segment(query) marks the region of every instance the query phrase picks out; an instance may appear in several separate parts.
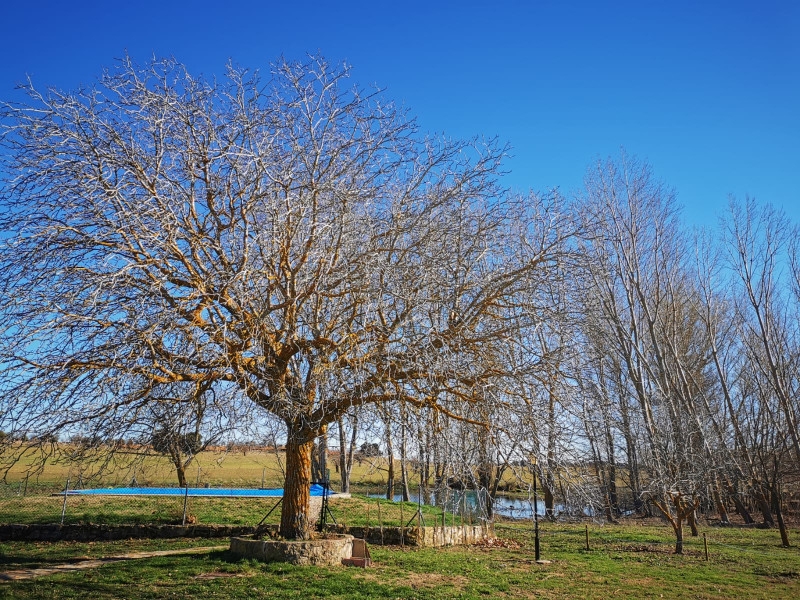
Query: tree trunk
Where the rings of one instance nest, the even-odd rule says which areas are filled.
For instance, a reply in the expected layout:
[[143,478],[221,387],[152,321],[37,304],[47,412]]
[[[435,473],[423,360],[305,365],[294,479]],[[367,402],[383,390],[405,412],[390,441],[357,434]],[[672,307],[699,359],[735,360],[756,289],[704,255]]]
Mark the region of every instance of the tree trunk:
[[405,414],[404,405],[401,403],[400,412],[401,442],[400,453],[401,486],[402,500],[405,501],[410,501],[410,495],[407,460],[407,426]]
[[728,494],[734,504],[736,512],[740,515],[746,524],[751,524],[755,522],[747,508],[742,501],[740,494],[737,490],[738,484],[736,486],[726,477],[724,479]]
[[387,409],[384,410],[385,437],[388,457],[387,460],[387,476],[386,499],[390,501],[394,499],[394,492],[395,478],[394,463],[393,448],[390,416]]
[[309,539],[312,525],[309,513],[310,491],[312,468],[312,451],[314,447],[313,438],[302,436],[293,428],[292,424],[288,424],[289,428],[286,447],[286,474],[281,516],[280,535],[287,539]]
[[[683,548],[683,521],[689,517],[697,508],[700,500],[696,499],[691,503],[680,493],[667,493],[668,501],[661,501],[653,499],[653,503],[671,524],[675,533],[676,539],[675,554],[682,554]],[[674,506],[674,516],[670,507],[670,503]]]
[[692,510],[687,516],[687,520],[691,530],[691,537],[698,537],[699,533],[697,525],[697,517],[696,510]]
[[764,525],[775,526],[775,522],[772,513],[769,500],[769,492],[765,490],[765,486],[759,484],[755,490],[755,498],[760,511],[764,520]]
[[339,444],[340,448],[339,459],[339,469],[341,480],[341,493],[350,493],[350,472],[348,465],[346,446],[346,433],[344,427],[344,419],[341,418],[337,421],[339,433]]
[[184,488],[188,486],[185,472],[185,468],[182,461],[178,460],[175,464],[178,479],[180,487]]
[[719,515],[721,525],[730,525],[730,522],[727,509],[723,497],[718,478],[715,477],[712,486],[712,491],[713,499]]
[[319,435],[312,453],[312,481],[320,482],[327,481],[328,477],[327,472],[327,426],[323,426],[322,430]]
[[675,532],[676,538],[675,554],[682,554],[683,548],[683,519],[679,516],[673,523],[673,527]]
[[790,547],[787,528],[783,518],[781,507],[781,500],[780,496],[774,483],[771,490],[771,497],[772,509],[777,520],[783,547]]
[[545,509],[545,518],[553,522],[555,520],[554,499],[554,494],[550,482],[542,477],[541,483],[542,481]]
[[[417,436],[419,451],[420,483],[418,490],[424,504],[431,504],[431,495],[429,483],[430,475],[431,437],[430,429],[423,427],[422,415],[418,415],[417,424]],[[428,426],[433,425],[429,421]]]

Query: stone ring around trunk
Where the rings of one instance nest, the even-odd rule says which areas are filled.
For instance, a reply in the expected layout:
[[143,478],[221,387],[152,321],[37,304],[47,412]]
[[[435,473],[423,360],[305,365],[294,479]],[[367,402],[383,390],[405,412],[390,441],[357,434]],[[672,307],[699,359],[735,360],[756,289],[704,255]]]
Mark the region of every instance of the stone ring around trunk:
[[266,562],[285,562],[297,565],[307,565],[326,566],[341,565],[343,560],[352,558],[354,536],[346,534],[325,534],[324,537],[307,540],[263,540],[240,537],[231,537],[230,551],[236,555],[255,559]]

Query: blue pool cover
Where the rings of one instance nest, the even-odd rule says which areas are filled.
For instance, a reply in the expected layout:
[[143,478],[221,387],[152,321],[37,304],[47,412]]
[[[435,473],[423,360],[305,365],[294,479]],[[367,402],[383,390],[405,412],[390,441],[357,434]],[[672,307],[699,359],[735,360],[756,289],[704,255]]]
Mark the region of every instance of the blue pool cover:
[[[183,496],[187,494],[187,488],[161,488],[139,487],[121,487],[119,488],[77,489],[67,491],[67,495],[104,495],[127,496]],[[283,489],[257,489],[235,488],[188,488],[188,496],[211,497],[283,497]],[[310,488],[310,496],[322,496],[324,492],[323,485],[313,484]]]

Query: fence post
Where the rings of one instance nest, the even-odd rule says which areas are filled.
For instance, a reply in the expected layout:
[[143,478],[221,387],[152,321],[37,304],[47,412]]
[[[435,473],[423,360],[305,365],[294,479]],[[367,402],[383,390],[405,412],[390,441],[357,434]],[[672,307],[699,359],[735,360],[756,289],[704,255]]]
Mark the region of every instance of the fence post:
[[380,531],[381,541],[381,546],[385,545],[384,544],[384,532],[382,516],[381,505],[379,501],[377,502],[378,510],[378,515]]
[[586,524],[585,527],[585,547],[586,551],[590,551],[589,539],[589,535],[588,524]]
[[405,546],[404,545],[404,530],[405,532],[404,523],[404,514],[403,507],[404,503],[401,499],[400,510],[400,535],[401,547]]
[[188,483],[185,488],[185,491],[183,507],[183,512],[182,525],[186,526],[187,516],[188,493]]
[[70,482],[70,478],[68,477],[65,487],[64,491],[64,495],[62,507],[61,520],[60,524],[63,525],[65,520],[65,516],[67,503],[67,498]]
[[708,546],[706,533],[704,531],[703,536],[704,548],[705,560],[708,561],[709,559]]

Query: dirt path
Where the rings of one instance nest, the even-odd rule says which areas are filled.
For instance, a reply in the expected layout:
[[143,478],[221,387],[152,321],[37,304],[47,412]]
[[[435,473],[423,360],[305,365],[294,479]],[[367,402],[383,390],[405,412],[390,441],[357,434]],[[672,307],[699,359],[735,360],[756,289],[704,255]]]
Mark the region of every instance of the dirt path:
[[141,552],[130,553],[95,559],[84,560],[79,562],[62,564],[44,568],[24,569],[0,572],[0,582],[32,579],[40,576],[84,570],[98,567],[107,564],[121,561],[172,555],[191,554],[201,554],[229,549],[228,545],[218,546],[191,548],[172,550]]

